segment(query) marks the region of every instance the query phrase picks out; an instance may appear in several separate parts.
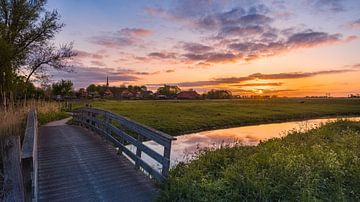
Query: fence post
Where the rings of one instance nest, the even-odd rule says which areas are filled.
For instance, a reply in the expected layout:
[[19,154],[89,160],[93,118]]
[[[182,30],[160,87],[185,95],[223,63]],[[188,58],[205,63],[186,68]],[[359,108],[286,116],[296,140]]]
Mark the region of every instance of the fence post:
[[3,165],[3,172],[4,178],[3,187],[5,194],[2,201],[25,201],[24,192],[25,192],[22,174],[21,161],[20,156],[21,158],[20,140],[20,136],[11,135],[13,136],[5,137],[1,140],[1,149]]
[[92,112],[91,113],[92,120],[91,120],[93,128],[93,130],[94,132],[96,127],[97,129],[97,125],[95,120],[96,118],[96,113]]
[[[141,160],[141,156],[142,152],[137,146],[136,151],[136,156],[140,158]],[[141,144],[143,142],[143,138],[142,135],[138,134],[138,139]],[[140,165],[139,167],[139,160],[136,160],[135,164],[135,168],[138,169],[139,169]]]
[[170,159],[171,145],[171,141],[168,141],[170,142],[166,145],[164,145],[164,159],[162,167],[162,174],[166,179],[168,176],[168,175],[170,167]]

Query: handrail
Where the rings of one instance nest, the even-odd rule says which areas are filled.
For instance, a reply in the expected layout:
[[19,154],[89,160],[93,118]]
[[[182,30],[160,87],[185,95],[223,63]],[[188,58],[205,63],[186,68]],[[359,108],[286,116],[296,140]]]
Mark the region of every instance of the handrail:
[[25,188],[25,201],[37,201],[38,179],[37,149],[38,131],[38,126],[37,113],[35,109],[29,112],[27,118],[27,123],[22,148],[21,158],[22,162],[23,177]]
[[[140,168],[144,169],[147,173],[158,181],[163,182],[168,176],[170,165],[171,142],[177,139],[169,135],[124,117],[105,110],[90,108],[81,108],[73,111],[73,116],[76,123],[89,128],[103,135],[131,159],[135,162],[135,168],[139,169]],[[142,159],[141,160],[141,155],[143,152],[158,162],[162,165],[161,173],[157,170],[153,168]],[[163,146],[164,150],[163,154],[158,153],[143,143],[144,140],[151,140]],[[136,153],[133,153],[130,149],[126,147],[126,143],[131,144],[136,147]],[[136,135],[130,135],[129,132],[138,134]]]

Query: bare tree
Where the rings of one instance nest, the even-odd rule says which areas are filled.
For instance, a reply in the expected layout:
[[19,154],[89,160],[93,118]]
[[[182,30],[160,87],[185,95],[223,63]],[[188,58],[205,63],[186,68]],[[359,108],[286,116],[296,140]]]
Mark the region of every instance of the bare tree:
[[56,70],[68,71],[72,71],[70,62],[72,57],[77,55],[72,49],[73,47],[73,43],[63,45],[58,48],[51,44],[38,46],[33,48],[34,51],[28,54],[26,61],[26,64],[24,68],[27,72],[26,77],[26,83],[28,83],[32,77],[38,80],[42,81],[48,78],[48,71],[50,66]]

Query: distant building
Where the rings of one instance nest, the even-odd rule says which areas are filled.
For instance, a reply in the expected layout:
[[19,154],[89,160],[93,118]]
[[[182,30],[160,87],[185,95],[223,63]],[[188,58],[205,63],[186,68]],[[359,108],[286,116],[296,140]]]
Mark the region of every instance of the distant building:
[[129,99],[134,97],[134,94],[128,90],[123,90],[120,95],[121,98],[124,99]]
[[180,99],[198,99],[200,96],[197,92],[193,90],[188,90],[190,91],[183,91],[177,94],[177,98]]
[[112,92],[109,88],[109,80],[107,76],[106,90],[105,90],[103,95],[106,97],[113,97],[113,93]]

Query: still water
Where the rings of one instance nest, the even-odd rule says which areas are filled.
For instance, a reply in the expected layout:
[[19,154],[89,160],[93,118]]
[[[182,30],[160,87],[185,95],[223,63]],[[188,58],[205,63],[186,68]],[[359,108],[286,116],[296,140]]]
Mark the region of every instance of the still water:
[[[233,144],[237,142],[244,145],[257,145],[260,141],[264,141],[273,138],[285,136],[289,130],[297,130],[305,131],[318,126],[323,123],[336,120],[340,118],[324,118],[322,119],[314,119],[303,121],[296,121],[279,123],[265,124],[250,126],[246,126],[224,129],[206,131],[177,136],[177,140],[172,142],[171,157],[171,166],[175,166],[177,163],[190,160],[195,155],[193,154],[201,148],[210,147],[218,147],[223,144]],[[145,145],[162,154],[163,150],[163,147],[152,141],[144,142]],[[160,169],[161,167],[157,162],[145,154],[143,154],[142,159],[143,159],[155,168]],[[360,121],[360,117],[348,117],[345,119],[356,121]],[[135,150],[135,148],[129,145],[130,150]]]

